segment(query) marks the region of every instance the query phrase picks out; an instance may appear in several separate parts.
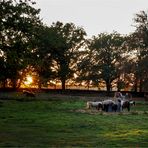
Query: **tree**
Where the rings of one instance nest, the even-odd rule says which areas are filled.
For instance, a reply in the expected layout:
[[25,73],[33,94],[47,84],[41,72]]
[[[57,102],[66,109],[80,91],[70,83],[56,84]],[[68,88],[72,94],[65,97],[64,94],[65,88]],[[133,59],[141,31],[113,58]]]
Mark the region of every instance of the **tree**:
[[[148,60],[148,17],[146,13],[147,12],[141,11],[140,13],[136,14],[135,19],[134,17],[135,25],[136,29],[135,32],[130,35],[129,34],[128,41],[127,40],[128,44],[129,51],[136,55],[132,57],[132,71],[135,77],[134,87],[136,92],[139,90],[140,92],[143,91],[144,91],[144,88],[147,88],[146,86],[148,81],[148,68],[147,70],[148,64],[147,66]],[[146,91],[146,89],[145,90]]]
[[42,84],[44,84],[46,85],[49,80],[52,79],[56,78],[56,71],[54,69],[54,61],[53,57],[51,53],[52,53],[52,49],[54,45],[52,45],[52,40],[54,37],[53,32],[52,34],[52,29],[48,27],[43,25],[44,26],[40,26],[36,31],[37,33],[35,37],[35,46],[33,51],[32,49],[32,55],[31,53],[32,58],[32,62],[31,63],[35,69],[39,77],[39,88],[43,87],[42,86]]
[[23,74],[19,72],[26,67],[28,65],[29,61],[30,52],[31,52],[33,46],[32,40],[34,36],[35,32],[34,32],[36,27],[38,27],[41,22],[38,16],[40,10],[34,8],[33,5],[35,3],[30,0],[22,0],[18,1],[12,0],[4,0],[0,2],[0,8],[1,12],[0,19],[0,24],[1,28],[0,33],[0,51],[2,54],[0,58],[3,59],[3,62],[5,66],[4,72],[5,74],[4,80],[9,78],[10,79],[11,79],[13,88],[17,88],[17,83],[19,79],[21,74]]
[[98,65],[98,69],[96,69],[99,73],[99,78],[105,81],[107,90],[108,93],[111,89],[111,84],[113,81],[114,80],[120,76],[119,74],[119,70],[121,67],[121,62],[123,58],[123,53],[122,48],[121,48],[124,41],[124,37],[123,37],[119,34],[115,32],[114,32],[110,34],[106,33],[102,33],[97,36],[97,37],[94,36],[92,40],[92,42],[90,45],[90,49],[91,47],[94,51],[94,57],[96,61],[96,65]]
[[55,22],[57,23],[53,23],[51,27],[50,26],[52,38],[50,38],[49,43],[51,44],[50,47],[52,51],[52,56],[55,60],[56,62],[57,72],[57,76],[61,81],[63,91],[65,88],[65,86],[66,80],[72,77],[74,73],[74,71],[77,61],[79,54],[79,48],[83,45],[85,38],[84,38],[86,34],[83,28],[77,27],[72,23],[66,23],[64,26],[64,24],[60,22]]
[[76,72],[78,76],[76,80],[78,82],[86,82],[88,89],[89,89],[90,84],[93,84],[94,86],[98,86],[99,80],[99,68],[97,64],[97,60],[95,58],[95,54],[96,56],[94,49],[90,48],[89,47],[91,43],[91,40],[87,39],[89,40],[86,40],[85,45],[86,43],[85,50],[81,51],[80,54],[77,66],[77,72]]
[[[148,14],[144,11],[139,12],[141,13],[136,14],[136,17],[134,19],[136,26],[136,32],[135,30],[136,37],[139,41],[138,44],[139,42],[139,47],[137,51],[138,56],[137,63],[139,67],[138,66],[139,76],[139,91],[142,92],[140,91],[144,90],[144,85],[142,84],[146,84],[147,86],[148,80],[148,63],[147,65],[148,61]],[[146,92],[146,89],[145,90]]]

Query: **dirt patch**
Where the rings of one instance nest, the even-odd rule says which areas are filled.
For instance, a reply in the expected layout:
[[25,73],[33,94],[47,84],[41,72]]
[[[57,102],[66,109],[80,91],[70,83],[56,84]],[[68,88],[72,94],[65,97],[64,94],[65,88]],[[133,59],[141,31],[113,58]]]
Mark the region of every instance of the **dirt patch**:
[[85,109],[77,109],[79,110],[74,110],[74,112],[83,113],[95,115],[97,114],[100,115],[134,115],[147,114],[148,116],[148,111],[133,111],[129,112],[125,111],[121,112],[107,112],[95,110]]

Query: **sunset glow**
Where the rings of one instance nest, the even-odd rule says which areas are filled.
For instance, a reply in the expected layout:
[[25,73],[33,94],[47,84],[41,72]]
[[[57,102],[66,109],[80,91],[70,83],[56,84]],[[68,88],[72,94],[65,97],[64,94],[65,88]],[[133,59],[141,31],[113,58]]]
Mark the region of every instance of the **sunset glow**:
[[23,83],[26,85],[30,85],[33,81],[33,80],[32,76],[27,76],[26,79],[27,80]]

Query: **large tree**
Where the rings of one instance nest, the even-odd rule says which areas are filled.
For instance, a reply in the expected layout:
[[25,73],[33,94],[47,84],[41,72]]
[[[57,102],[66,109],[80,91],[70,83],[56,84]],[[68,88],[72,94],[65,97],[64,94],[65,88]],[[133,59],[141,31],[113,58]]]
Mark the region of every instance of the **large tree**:
[[119,72],[120,68],[122,68],[121,64],[123,60],[124,55],[123,57],[122,45],[124,41],[124,37],[123,37],[119,34],[115,32],[114,32],[110,34],[106,33],[102,33],[100,34],[96,37],[94,36],[92,40],[92,42],[90,45],[90,49],[91,47],[94,51],[94,57],[92,58],[95,58],[98,69],[95,70],[97,70],[99,75],[97,76],[101,79],[99,80],[104,80],[106,84],[107,91],[109,92],[111,89],[111,84],[113,81],[114,80],[120,77],[120,73]]
[[0,1],[0,14],[1,12],[0,19],[0,44],[1,62],[5,65],[3,68],[5,76],[0,78],[3,78],[4,82],[6,79],[10,79],[14,88],[18,87],[17,86],[18,79],[19,79],[21,74],[23,74],[19,72],[26,67],[28,65],[30,53],[32,49],[33,45],[32,40],[34,36],[35,32],[35,28],[40,25],[40,20],[38,14],[39,14],[39,10],[34,8],[33,5],[35,3],[30,0],[21,0],[17,1],[13,0],[2,0],[4,1]]
[[133,53],[134,56],[131,57],[131,62],[132,60],[131,66],[132,64],[130,71],[132,70],[132,74],[133,73],[135,78],[134,83],[134,87],[135,91],[147,91],[146,88],[147,88],[148,80],[148,60],[148,16],[146,12],[144,11],[139,12],[141,13],[136,14],[135,18],[134,19],[136,29],[134,33],[130,34],[127,41],[128,45],[128,47],[129,51]]
[[65,88],[66,80],[72,77],[74,73],[75,68],[79,54],[79,48],[83,45],[85,38],[84,38],[86,34],[83,28],[79,27],[77,27],[72,23],[68,23],[64,24],[60,22],[56,22],[55,24],[54,22],[50,28],[51,30],[51,37],[49,41],[50,45],[49,45],[52,51],[52,57],[54,58],[55,62],[55,67],[57,67],[57,76],[61,81],[63,91]]
[[98,88],[99,80],[99,74],[100,74],[98,62],[96,59],[95,54],[96,56],[95,52],[96,53],[94,49],[93,48],[89,48],[90,44],[91,44],[91,40],[89,39],[85,42],[86,44],[85,50],[82,50],[80,53],[80,54],[77,66],[77,72],[76,72],[78,77],[77,77],[76,81],[79,82],[85,82],[89,90],[90,84],[94,86],[97,86]]
[[43,25],[44,26],[39,26],[41,27],[37,29],[39,30],[36,30],[37,33],[35,37],[35,41],[34,42],[36,43],[34,49],[31,54],[32,59],[31,62],[31,66],[32,64],[34,68],[38,75],[39,83],[38,81],[38,85],[40,89],[44,83],[45,86],[49,80],[56,78],[56,73],[54,65],[54,60],[52,54],[52,50],[54,47],[53,41],[52,41],[55,35],[54,33],[53,35],[52,29],[48,27]]
[[135,18],[134,19],[136,26],[136,32],[135,30],[136,38],[140,41],[138,42],[139,44],[139,48],[137,48],[137,55],[138,57],[137,62],[139,67],[138,68],[139,73],[138,77],[139,81],[139,91],[146,91],[148,90],[143,88],[146,88],[148,85],[147,86],[148,80],[148,13],[144,12],[146,11],[142,11],[138,13],[137,13]]

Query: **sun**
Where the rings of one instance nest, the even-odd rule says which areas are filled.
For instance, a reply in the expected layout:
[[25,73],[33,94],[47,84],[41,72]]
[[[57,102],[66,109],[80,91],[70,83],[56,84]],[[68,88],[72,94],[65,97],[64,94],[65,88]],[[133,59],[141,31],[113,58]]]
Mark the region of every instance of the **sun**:
[[32,76],[27,76],[26,79],[27,80],[23,83],[26,85],[30,85],[33,81],[33,80]]

